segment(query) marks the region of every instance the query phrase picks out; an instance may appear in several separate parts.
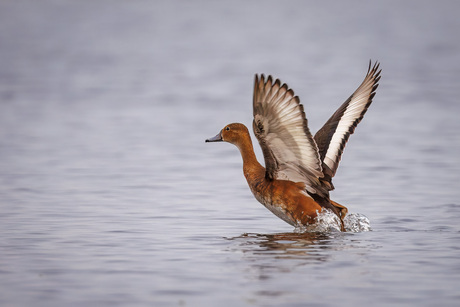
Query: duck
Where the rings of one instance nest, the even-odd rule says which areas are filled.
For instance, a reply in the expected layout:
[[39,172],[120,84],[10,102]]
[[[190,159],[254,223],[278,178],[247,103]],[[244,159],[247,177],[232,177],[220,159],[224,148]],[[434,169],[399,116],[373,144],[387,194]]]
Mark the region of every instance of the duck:
[[258,162],[248,128],[243,123],[232,123],[227,125],[215,136],[204,141],[207,142],[229,142],[239,149],[243,162],[243,172],[250,189],[255,198],[276,216],[294,227],[306,227],[317,224],[319,213],[329,210],[339,218],[341,231],[345,231],[344,219],[348,212],[348,208],[330,199],[330,192],[335,188],[332,182],[340,162],[346,144],[372,103],[381,75],[380,63],[370,61],[366,76],[360,85],[346,101],[342,104],[313,136],[310,131],[304,109],[299,98],[289,86],[270,75],[256,74],[254,80],[253,103],[253,131],[261,148],[265,162],[265,167]]

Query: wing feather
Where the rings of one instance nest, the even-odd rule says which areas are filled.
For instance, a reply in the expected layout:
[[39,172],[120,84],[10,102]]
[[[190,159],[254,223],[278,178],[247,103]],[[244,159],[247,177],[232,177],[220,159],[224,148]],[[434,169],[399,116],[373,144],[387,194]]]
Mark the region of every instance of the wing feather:
[[263,152],[266,166],[266,176],[271,179],[280,179],[306,183],[306,191],[326,197],[327,193],[320,180],[323,176],[322,165],[317,146],[309,130],[303,107],[298,98],[286,84],[282,84],[277,78],[274,82],[270,75],[266,80],[264,75],[256,75],[254,87],[253,108],[254,115],[253,128]]
[[357,89],[337,110],[318,132],[316,133],[314,138],[318,146],[320,158],[323,162],[323,169],[327,180],[331,181],[335,174],[337,169],[344,149],[349,137],[354,131],[356,127],[363,117],[372,102],[380,77],[379,63],[377,61],[372,67],[370,61],[368,72],[362,83]]

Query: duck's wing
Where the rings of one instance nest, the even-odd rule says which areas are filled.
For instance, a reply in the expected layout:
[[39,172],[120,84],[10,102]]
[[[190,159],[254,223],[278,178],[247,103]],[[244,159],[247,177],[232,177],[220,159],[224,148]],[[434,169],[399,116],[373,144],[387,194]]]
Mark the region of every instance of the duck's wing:
[[323,170],[325,174],[326,180],[330,181],[335,174],[337,169],[345,146],[350,136],[354,131],[356,127],[363,117],[371,103],[377,89],[381,71],[378,62],[372,67],[370,61],[368,72],[362,83],[357,89],[338,109],[317,133],[315,134],[314,139],[319,149],[320,157],[323,162]]
[[273,179],[287,180],[305,183],[307,192],[324,196],[327,191],[322,186],[319,178],[323,177],[321,161],[317,146],[309,130],[303,107],[298,98],[286,84],[282,84],[278,79],[274,81],[270,75],[266,80],[264,75],[255,75],[253,106],[253,129],[261,147],[264,156],[266,169],[266,177]]

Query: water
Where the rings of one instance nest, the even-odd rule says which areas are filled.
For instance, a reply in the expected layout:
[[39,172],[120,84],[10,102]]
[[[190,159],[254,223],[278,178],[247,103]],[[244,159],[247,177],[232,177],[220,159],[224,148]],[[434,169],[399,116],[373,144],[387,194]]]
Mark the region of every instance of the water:
[[[457,2],[399,1],[376,3],[355,1],[343,3],[273,2],[183,2],[115,1],[65,2],[47,1],[2,1],[0,11],[0,305],[7,306],[338,306],[372,305],[457,306],[460,300],[460,238],[459,105],[460,41],[454,39],[460,29]],[[368,216],[372,231],[349,233],[328,232],[298,233],[255,201],[244,181],[238,150],[229,144],[205,144],[203,140],[216,134],[225,124],[236,121],[251,125],[252,78],[255,73],[273,74],[294,89],[305,105],[311,131],[316,131],[361,82],[370,59],[379,60],[383,69],[381,84],[370,110],[348,143],[334,183],[333,199],[349,207],[350,213]]]

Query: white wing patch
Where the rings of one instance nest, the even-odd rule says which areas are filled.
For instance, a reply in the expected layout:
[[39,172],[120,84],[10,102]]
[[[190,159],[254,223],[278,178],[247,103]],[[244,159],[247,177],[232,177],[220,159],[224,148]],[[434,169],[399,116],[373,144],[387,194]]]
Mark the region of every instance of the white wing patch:
[[338,122],[337,126],[329,145],[323,161],[333,172],[334,175],[339,162],[344,148],[349,137],[354,131],[359,122],[360,122],[372,101],[380,76],[380,71],[378,71],[378,64],[376,64],[371,71],[369,66],[368,74],[362,83],[349,99],[345,103],[346,107],[340,118],[337,118]]

